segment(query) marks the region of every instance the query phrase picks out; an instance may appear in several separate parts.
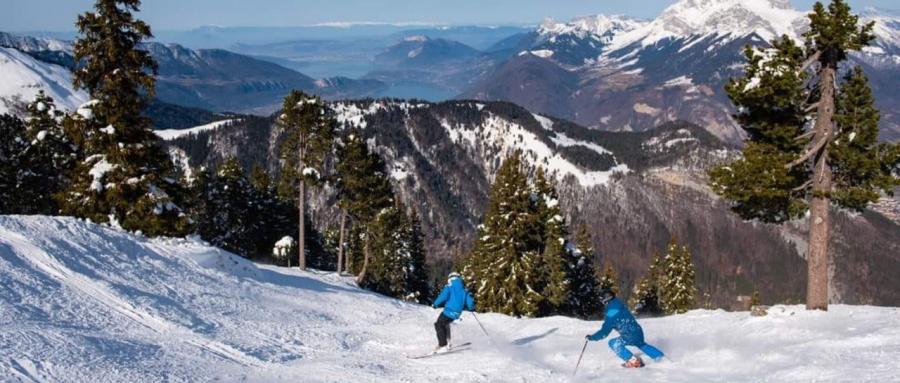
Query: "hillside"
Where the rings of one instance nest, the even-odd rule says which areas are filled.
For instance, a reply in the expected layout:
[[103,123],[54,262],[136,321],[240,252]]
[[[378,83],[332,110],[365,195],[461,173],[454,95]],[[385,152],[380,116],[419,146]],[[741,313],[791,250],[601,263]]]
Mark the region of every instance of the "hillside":
[[[767,298],[781,302],[802,300],[805,287],[805,241],[803,221],[788,229],[742,221],[706,187],[705,168],[735,154],[702,127],[682,122],[668,123],[643,133],[605,132],[538,115],[510,103],[461,101],[435,103],[372,100],[334,103],[342,127],[357,126],[373,148],[385,159],[394,187],[406,205],[414,207],[422,217],[426,246],[432,262],[444,271],[452,257],[467,253],[474,240],[475,228],[481,222],[493,177],[503,158],[516,150],[522,150],[528,167],[545,166],[559,182],[562,210],[573,231],[582,223],[589,228],[599,255],[596,265],[609,260],[618,270],[623,286],[631,286],[645,272],[654,251],[661,251],[673,236],[691,247],[698,270],[698,286],[710,303],[720,307],[738,306],[737,295],[749,295],[755,287]],[[900,230],[898,224],[870,211],[863,215],[840,215],[832,256],[835,261],[833,298],[835,302],[900,305],[900,287],[891,275],[900,265]],[[271,118],[250,118],[227,127],[169,141],[184,151],[190,166],[219,164],[226,156],[237,155],[247,170],[257,161],[274,172],[279,168],[277,156],[281,133]],[[321,231],[339,225],[332,189],[314,192],[310,201],[312,219]],[[859,283],[860,279],[885,281],[880,285]]]
[[[478,315],[492,336],[486,339],[470,316],[453,326],[455,342],[473,341],[472,350],[417,361],[405,357],[425,353],[435,344],[432,323],[438,310],[385,298],[356,288],[352,283],[332,275],[253,264],[233,255],[193,240],[143,238],[69,218],[0,216],[0,353],[0,374],[4,381],[43,382],[265,381],[270,382],[453,382],[568,382],[585,334],[595,331],[602,323],[555,317],[530,320],[491,314]],[[895,308],[834,305],[829,312],[806,312],[798,306],[776,306],[766,318],[751,318],[746,312],[698,311],[671,317],[641,320],[649,340],[667,352],[669,359],[638,371],[622,369],[603,342],[589,345],[576,381],[654,381],[687,382],[717,380],[734,381],[800,381],[821,380],[890,381],[896,374],[894,361],[900,356],[900,312]]]

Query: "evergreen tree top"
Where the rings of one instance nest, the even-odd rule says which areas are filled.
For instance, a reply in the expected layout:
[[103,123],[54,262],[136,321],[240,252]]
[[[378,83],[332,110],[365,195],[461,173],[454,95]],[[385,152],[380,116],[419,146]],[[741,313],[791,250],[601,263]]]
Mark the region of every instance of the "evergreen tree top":
[[95,12],[87,12],[79,16],[76,24],[82,36],[76,40],[73,48],[74,60],[80,64],[74,71],[74,85],[78,88],[86,89],[93,99],[99,102],[92,109],[100,121],[120,129],[134,127],[143,128],[149,125],[149,120],[141,114],[147,99],[154,95],[154,77],[159,67],[148,52],[137,47],[144,39],[153,38],[149,25],[135,18],[131,13],[138,11],[141,2],[137,0],[97,0],[94,7]]
[[804,35],[808,49],[820,53],[819,62],[836,67],[837,62],[847,60],[847,51],[856,51],[869,44],[875,37],[872,31],[874,27],[874,21],[860,26],[858,16],[851,13],[850,6],[843,0],[833,0],[826,8],[820,1],[813,6],[813,12],[809,14],[810,24],[809,29]]

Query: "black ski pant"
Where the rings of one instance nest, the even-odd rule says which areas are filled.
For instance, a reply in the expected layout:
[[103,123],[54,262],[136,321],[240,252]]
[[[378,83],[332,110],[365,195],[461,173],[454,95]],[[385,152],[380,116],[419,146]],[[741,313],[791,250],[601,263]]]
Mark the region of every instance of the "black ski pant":
[[439,316],[434,324],[438,340],[439,346],[442,347],[446,346],[451,336],[450,329],[450,325],[453,321],[453,319],[448,317],[442,312]]

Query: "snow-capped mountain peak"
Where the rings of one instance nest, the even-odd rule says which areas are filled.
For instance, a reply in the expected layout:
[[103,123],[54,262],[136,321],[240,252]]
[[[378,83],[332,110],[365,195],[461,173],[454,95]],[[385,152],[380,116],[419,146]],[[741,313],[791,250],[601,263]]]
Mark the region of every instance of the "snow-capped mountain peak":
[[538,29],[539,34],[548,38],[554,38],[555,36],[571,34],[580,38],[584,38],[595,36],[599,39],[608,39],[621,32],[625,32],[636,29],[646,24],[648,22],[621,15],[602,15],[587,16],[576,18],[569,22],[561,23],[555,21],[551,18],[547,18]]
[[755,33],[764,39],[769,40],[784,34],[797,38],[804,25],[805,13],[794,10],[788,0],[682,0],[665,9],[655,20],[643,27],[621,36],[615,40],[615,46],[626,46],[638,41],[645,46],[667,38],[682,38],[692,36],[713,34],[740,37]]

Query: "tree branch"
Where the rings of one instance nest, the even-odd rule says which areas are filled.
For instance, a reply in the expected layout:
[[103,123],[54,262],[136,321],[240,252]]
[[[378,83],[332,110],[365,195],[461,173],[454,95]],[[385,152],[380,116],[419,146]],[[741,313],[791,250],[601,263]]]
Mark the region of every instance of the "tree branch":
[[821,51],[818,51],[804,61],[803,63],[800,70],[802,72],[806,71],[809,67],[817,61],[818,61],[821,55]]
[[806,152],[797,159],[786,165],[785,166],[786,169],[790,169],[808,160],[823,148],[827,143],[829,139],[830,135],[825,135],[827,136],[823,137],[813,145],[811,149]]
[[820,103],[818,102],[817,102],[810,105],[806,108],[804,109],[804,113],[808,113],[818,109]]
[[802,185],[792,189],[793,192],[798,192],[803,190],[807,188],[812,185],[813,182],[811,178],[810,180],[808,180],[803,184]]
[[812,137],[815,133],[814,129],[794,138],[796,139],[794,140],[797,141],[801,141]]

